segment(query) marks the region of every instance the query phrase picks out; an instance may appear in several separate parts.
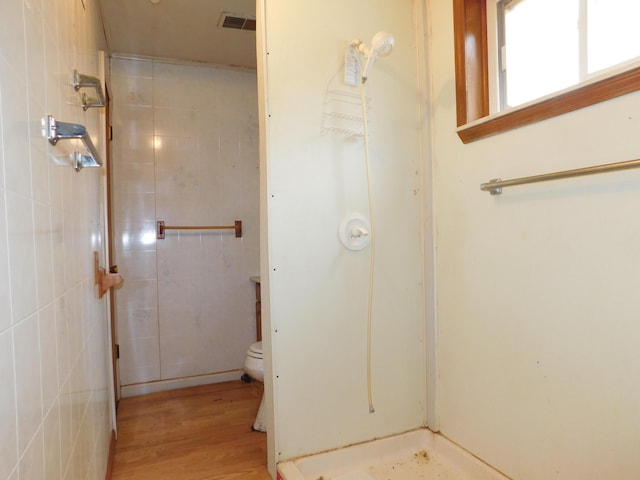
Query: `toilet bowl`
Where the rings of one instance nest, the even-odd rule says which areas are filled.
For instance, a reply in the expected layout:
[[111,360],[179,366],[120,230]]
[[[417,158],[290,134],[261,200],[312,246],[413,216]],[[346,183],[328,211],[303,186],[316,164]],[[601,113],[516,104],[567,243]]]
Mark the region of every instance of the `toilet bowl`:
[[262,342],[260,341],[251,345],[247,351],[244,363],[244,370],[247,375],[254,379],[262,382],[264,379],[264,366],[263,359]]
[[[264,366],[262,346],[262,342],[260,341],[251,345],[247,351],[244,363],[244,370],[247,375],[258,381],[263,382],[264,378]],[[263,394],[260,405],[253,427],[254,430],[266,432],[266,423],[264,401],[264,394]]]

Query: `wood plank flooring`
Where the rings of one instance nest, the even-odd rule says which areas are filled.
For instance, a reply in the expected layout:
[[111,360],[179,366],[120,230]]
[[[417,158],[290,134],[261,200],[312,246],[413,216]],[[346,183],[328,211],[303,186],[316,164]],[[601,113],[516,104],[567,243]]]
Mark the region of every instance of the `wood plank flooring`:
[[227,382],[122,399],[118,409],[118,439],[116,445],[112,476],[113,480],[169,480],[271,480],[266,468],[266,434],[251,430],[263,391],[260,383],[247,384],[239,381]]

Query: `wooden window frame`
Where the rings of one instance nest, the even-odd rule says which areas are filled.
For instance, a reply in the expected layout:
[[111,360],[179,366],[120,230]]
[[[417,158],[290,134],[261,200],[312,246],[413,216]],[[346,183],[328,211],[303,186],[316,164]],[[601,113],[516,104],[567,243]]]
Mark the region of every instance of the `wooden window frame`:
[[636,67],[578,87],[560,94],[524,106],[515,108],[482,120],[490,114],[489,99],[487,29],[486,0],[453,0],[454,24],[456,104],[458,134],[464,144],[468,143],[566,113],[636,91],[640,90],[640,67]]

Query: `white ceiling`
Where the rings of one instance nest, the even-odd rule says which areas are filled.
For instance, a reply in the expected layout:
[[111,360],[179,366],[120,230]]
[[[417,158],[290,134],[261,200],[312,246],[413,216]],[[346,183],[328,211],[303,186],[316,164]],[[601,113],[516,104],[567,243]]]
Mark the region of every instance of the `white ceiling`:
[[255,18],[255,0],[160,0],[156,5],[149,0],[100,0],[110,52],[117,54],[201,62],[254,69],[256,65],[255,32],[243,30],[220,28],[218,24],[222,12]]

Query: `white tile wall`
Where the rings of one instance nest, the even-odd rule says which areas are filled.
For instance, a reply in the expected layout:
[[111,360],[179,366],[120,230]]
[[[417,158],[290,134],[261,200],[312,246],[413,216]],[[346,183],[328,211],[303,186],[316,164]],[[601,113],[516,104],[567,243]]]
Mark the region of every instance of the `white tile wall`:
[[[117,293],[117,303],[121,382],[126,385],[241,369],[247,347],[256,340],[254,286],[248,278],[259,273],[259,237],[257,91],[255,74],[208,67],[180,65],[151,61],[112,59],[112,84],[114,135],[114,216],[117,263],[128,282]],[[237,219],[243,221],[244,238],[236,239],[232,232],[168,232],[165,240],[155,241],[155,222],[162,219],[170,225],[209,225],[232,224]]]
[[96,144],[100,137],[98,109],[82,112],[78,94],[69,83],[72,68],[95,76],[98,72],[97,35],[101,34],[95,0],[61,0],[3,0],[0,17],[0,385],[0,480],[53,479],[104,479],[110,436],[107,325],[105,300],[97,300],[91,268],[93,250],[103,251],[104,226],[102,197],[103,171],[88,169],[76,174],[69,166],[55,166],[50,156],[67,154],[73,146],[68,140],[53,148],[41,135],[40,119],[49,112],[62,121],[86,124]]

